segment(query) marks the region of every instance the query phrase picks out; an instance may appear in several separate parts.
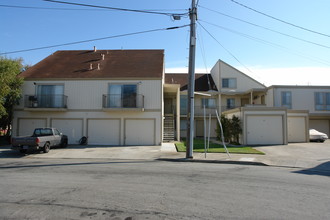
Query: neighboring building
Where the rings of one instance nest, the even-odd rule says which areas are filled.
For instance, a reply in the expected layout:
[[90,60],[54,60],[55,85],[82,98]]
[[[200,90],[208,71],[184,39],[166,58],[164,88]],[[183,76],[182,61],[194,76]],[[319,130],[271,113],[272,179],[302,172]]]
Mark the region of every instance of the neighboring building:
[[21,74],[20,77],[24,77],[25,81],[23,87],[23,99],[14,111],[13,132],[14,136],[30,135],[35,127],[55,127],[68,136],[70,144],[78,144],[82,136],[88,136],[88,144],[127,145],[160,145],[162,141],[163,123],[163,91],[164,69],[164,50],[81,50],[79,51],[58,51],[51,55]]
[[[188,74],[164,74],[164,50],[96,50],[89,51],[59,51],[51,55],[21,74],[25,79],[23,87],[23,98],[19,105],[15,107],[13,125],[13,135],[29,135],[35,127],[55,127],[68,135],[70,144],[78,144],[81,137],[88,136],[88,144],[117,145],[159,145],[164,141],[179,140],[187,135],[187,94]],[[206,131],[212,138],[216,137],[217,118],[215,112],[229,116],[235,115],[241,119],[243,131],[239,141],[243,144],[257,145],[278,144],[286,144],[290,142],[309,142],[308,128],[314,128],[329,135],[330,131],[330,86],[273,86],[267,87],[247,75],[224,62],[219,60],[214,66],[209,74],[195,74],[195,136],[203,137]]]
[[268,88],[267,102],[267,106],[274,107],[285,107],[290,110],[304,110],[308,111],[309,121],[308,119],[309,128],[313,128],[327,134],[329,137],[330,133],[330,86],[293,86],[273,85]]

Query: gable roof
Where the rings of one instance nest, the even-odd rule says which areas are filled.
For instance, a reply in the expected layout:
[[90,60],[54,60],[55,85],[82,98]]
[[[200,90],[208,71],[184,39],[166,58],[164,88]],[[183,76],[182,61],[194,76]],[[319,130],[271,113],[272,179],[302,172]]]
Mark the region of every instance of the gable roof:
[[[213,90],[218,91],[216,86],[211,75],[212,74],[195,74],[195,91],[206,91]],[[172,73],[170,74],[166,73],[165,76],[165,83],[168,84],[180,84],[180,90],[183,91],[188,89],[188,74],[184,73]]]
[[84,79],[93,78],[162,78],[164,69],[164,50],[96,50],[77,50],[75,51],[58,51],[44,59],[35,65],[20,74],[20,76],[29,79],[55,79],[62,78],[66,79],[75,78],[75,79],[80,78]]

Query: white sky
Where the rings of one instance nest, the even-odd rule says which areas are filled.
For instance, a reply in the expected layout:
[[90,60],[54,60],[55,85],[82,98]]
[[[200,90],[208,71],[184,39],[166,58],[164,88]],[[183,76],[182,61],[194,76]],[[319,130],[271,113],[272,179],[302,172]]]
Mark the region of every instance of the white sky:
[[[247,67],[251,72],[244,68],[237,67],[237,69],[248,75],[254,79],[267,86],[276,85],[309,85],[314,86],[319,85],[323,85],[330,86],[330,68],[324,67],[301,67],[279,68],[273,68],[251,67]],[[188,73],[188,68],[167,68],[165,73]],[[205,73],[208,72],[204,69],[196,69],[196,73]]]

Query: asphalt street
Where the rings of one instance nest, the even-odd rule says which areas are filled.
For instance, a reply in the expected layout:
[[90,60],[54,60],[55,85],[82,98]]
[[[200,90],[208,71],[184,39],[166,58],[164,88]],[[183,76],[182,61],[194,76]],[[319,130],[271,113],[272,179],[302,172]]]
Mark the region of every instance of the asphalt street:
[[308,172],[303,169],[265,166],[252,166],[228,164],[204,163],[190,163],[168,162],[153,160],[80,159],[23,158],[1,158],[0,163],[0,219],[110,219],[114,220],[127,219],[251,219],[329,219],[330,188],[329,179],[330,173],[326,171],[319,172],[315,170]]

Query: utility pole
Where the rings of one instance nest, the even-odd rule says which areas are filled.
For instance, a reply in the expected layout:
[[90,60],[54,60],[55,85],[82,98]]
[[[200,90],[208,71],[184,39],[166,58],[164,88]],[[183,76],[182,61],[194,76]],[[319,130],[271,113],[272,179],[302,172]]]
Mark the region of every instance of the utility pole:
[[189,56],[188,79],[189,77],[188,84],[188,90],[187,123],[187,141],[186,158],[188,158],[192,159],[193,157],[193,149],[194,127],[194,101],[195,79],[195,62],[196,40],[196,28],[197,12],[196,1],[192,0],[192,5],[189,13],[191,22],[190,27],[190,39]]

